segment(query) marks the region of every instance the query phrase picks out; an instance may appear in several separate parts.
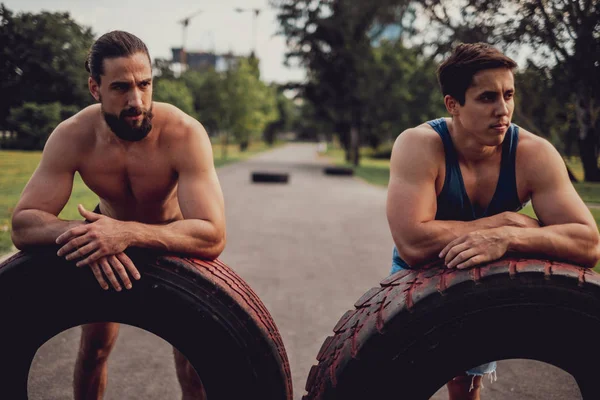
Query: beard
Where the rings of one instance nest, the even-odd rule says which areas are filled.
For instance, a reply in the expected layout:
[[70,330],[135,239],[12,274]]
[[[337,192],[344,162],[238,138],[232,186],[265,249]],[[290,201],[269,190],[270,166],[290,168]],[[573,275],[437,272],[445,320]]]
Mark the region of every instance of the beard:
[[[121,139],[128,141],[135,142],[142,140],[148,135],[152,128],[152,121],[153,115],[152,111],[153,105],[147,110],[140,108],[132,107],[124,110],[118,115],[109,113],[104,110],[103,106],[101,106],[102,113],[107,124],[114,134]],[[137,116],[139,115],[143,115],[141,120],[126,121],[126,117],[131,116]]]

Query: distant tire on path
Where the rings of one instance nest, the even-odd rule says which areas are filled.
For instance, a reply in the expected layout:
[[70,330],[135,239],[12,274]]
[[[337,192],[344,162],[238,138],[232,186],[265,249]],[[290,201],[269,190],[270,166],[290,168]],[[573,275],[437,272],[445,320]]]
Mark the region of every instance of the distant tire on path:
[[289,182],[289,173],[259,172],[253,172],[251,175],[251,181],[255,183],[280,183],[284,184]]
[[561,368],[574,377],[585,400],[600,399],[597,366],[600,353],[600,275],[590,270],[562,263],[533,259],[506,258],[483,266],[466,270],[450,270],[437,263],[418,271],[401,271],[383,280],[379,286],[368,291],[355,303],[355,309],[346,312],[333,329],[335,334],[326,339],[317,356],[318,364],[312,367],[306,384],[304,400],[359,399],[402,399],[411,400],[428,399],[449,380],[475,366],[496,360],[519,358],[538,360]]
[[352,168],[346,167],[330,166],[324,168],[324,174],[329,175],[350,176],[354,175],[354,171]]
[[88,268],[78,268],[73,264],[55,256],[57,247],[30,254],[19,253],[0,264],[0,393],[0,398],[14,400],[27,399],[28,372],[33,358],[40,345],[64,330],[86,323],[110,321],[132,325],[154,333],[174,346],[188,358],[204,384],[208,399],[226,400],[247,398],[287,400],[292,399],[291,376],[287,357],[279,332],[268,311],[252,289],[236,274],[219,260],[209,261],[171,256],[161,256],[137,249],[127,250],[142,276],[141,280],[133,282],[133,289],[120,292],[102,290]]

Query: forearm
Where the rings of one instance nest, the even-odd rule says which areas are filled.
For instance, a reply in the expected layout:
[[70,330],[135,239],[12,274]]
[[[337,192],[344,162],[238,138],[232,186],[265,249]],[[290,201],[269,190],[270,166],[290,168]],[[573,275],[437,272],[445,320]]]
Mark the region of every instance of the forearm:
[[471,232],[505,226],[519,226],[518,220],[515,217],[517,213],[509,212],[499,214],[471,221],[452,221],[434,220],[421,223],[409,234],[405,234],[399,235],[401,240],[395,240],[398,249],[400,254],[409,265],[414,266],[430,261],[437,258],[440,252],[446,245],[454,240]]
[[547,256],[564,260],[587,267],[594,267],[600,257],[599,248],[598,231],[594,228],[583,224],[571,223],[572,224],[553,225],[540,228],[508,228],[509,244],[507,250],[527,254],[541,254]]
[[39,210],[29,209],[31,210],[21,210],[15,213],[12,220],[12,240],[15,246],[19,249],[24,250],[33,246],[49,245],[56,244],[56,238],[66,231],[74,227],[84,224],[83,220],[78,221],[62,220],[50,213]]
[[225,235],[224,231],[216,228],[214,224],[208,221],[197,219],[186,219],[163,225],[152,225],[135,222],[126,222],[125,225],[129,237],[128,246],[156,249],[169,252],[189,254],[195,257],[210,259],[214,259],[218,257],[223,250],[225,242]]

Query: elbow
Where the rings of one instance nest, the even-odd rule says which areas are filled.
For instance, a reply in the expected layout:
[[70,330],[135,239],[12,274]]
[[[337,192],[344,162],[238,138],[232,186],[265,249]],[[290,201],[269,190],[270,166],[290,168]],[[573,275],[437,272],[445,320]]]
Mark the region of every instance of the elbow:
[[26,246],[26,245],[23,240],[16,231],[13,230],[11,233],[11,239],[14,246],[19,250],[24,250]]
[[426,262],[427,260],[423,252],[419,251],[419,249],[414,246],[404,243],[400,243],[396,242],[397,249],[400,256],[408,265],[412,267],[417,266]]
[[12,219],[11,241],[15,247],[19,250],[24,250],[27,246],[26,237],[23,233],[23,229],[20,227],[18,213],[14,213]]
[[225,234],[223,233],[218,233],[212,241],[210,245],[203,254],[203,258],[210,260],[214,260],[218,258],[224,250],[226,241]]
[[588,265],[586,265],[590,268],[594,268],[600,259],[600,236],[595,234],[594,241],[592,248],[590,252],[590,260]]
[[587,247],[589,250],[582,255],[584,259],[582,261],[581,265],[588,268],[594,268],[600,259],[600,234],[595,226],[591,234],[590,243]]

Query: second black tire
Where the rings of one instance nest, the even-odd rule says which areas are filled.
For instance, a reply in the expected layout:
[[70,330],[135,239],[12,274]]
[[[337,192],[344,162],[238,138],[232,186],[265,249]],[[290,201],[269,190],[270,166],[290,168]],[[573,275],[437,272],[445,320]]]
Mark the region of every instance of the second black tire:
[[261,172],[253,172],[251,176],[252,182],[257,183],[278,183],[283,184],[288,183],[289,179],[289,173]]
[[600,276],[588,269],[546,260],[507,258],[481,267],[465,270],[450,270],[439,264],[417,271],[401,271],[383,280],[379,287],[371,289],[356,302],[355,309],[347,312],[334,327],[334,335],[326,339],[317,356],[318,364],[312,367],[306,385],[305,400],[360,399],[400,399],[413,400],[428,399],[449,380],[480,364],[496,360],[522,358],[542,361],[557,366],[574,376],[585,400],[600,400],[597,368],[600,352]]

